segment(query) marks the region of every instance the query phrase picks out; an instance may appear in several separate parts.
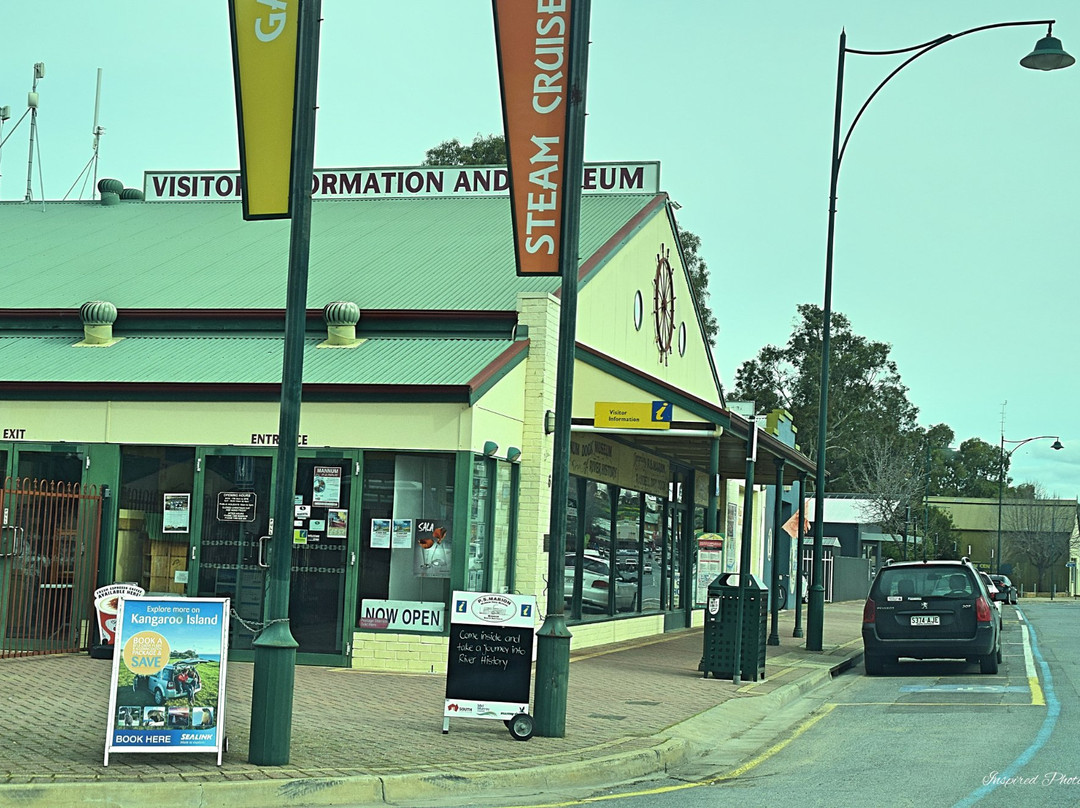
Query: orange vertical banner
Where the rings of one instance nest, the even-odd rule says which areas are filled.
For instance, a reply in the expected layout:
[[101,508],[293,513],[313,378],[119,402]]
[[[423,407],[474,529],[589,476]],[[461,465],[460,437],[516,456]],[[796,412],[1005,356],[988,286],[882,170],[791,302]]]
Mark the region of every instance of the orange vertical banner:
[[301,0],[229,0],[243,198],[243,217],[247,220],[290,218],[290,180],[293,150],[293,134],[298,48],[298,22]]
[[560,240],[566,180],[565,161],[566,157],[570,24],[570,0],[492,0],[503,109],[516,261],[518,275],[559,275]]

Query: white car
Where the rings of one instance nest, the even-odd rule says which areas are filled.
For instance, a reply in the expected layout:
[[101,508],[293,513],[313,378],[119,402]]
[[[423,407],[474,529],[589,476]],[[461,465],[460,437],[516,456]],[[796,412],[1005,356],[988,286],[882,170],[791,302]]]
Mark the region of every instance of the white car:
[[[582,561],[582,606],[607,612],[609,600],[609,590],[611,582],[611,568],[609,562],[594,552],[585,552]],[[617,572],[615,579],[615,603],[617,611],[631,611],[635,606],[637,587],[636,582],[626,580]],[[573,596],[573,592],[576,562],[576,553],[566,553],[564,580],[566,602],[570,602]]]

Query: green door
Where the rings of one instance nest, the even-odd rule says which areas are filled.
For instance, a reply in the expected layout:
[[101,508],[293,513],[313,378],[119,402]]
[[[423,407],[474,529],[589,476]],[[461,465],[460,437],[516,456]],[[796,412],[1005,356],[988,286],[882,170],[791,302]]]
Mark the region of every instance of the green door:
[[[193,563],[194,588],[188,591],[203,597],[230,597],[233,616],[230,631],[230,652],[237,660],[253,659],[252,644],[263,624],[274,487],[277,477],[274,453],[230,448],[201,450],[197,456],[194,521],[199,527]],[[292,572],[290,587],[290,627],[298,646],[298,662],[309,664],[348,665],[352,624],[344,618],[355,587],[355,521],[351,519],[354,477],[359,467],[356,453],[303,453],[298,459],[293,523],[282,528],[291,532]]]
[[348,665],[352,637],[351,604],[355,594],[356,546],[359,525],[352,515],[360,512],[353,507],[354,480],[359,470],[358,458],[354,453],[318,454],[303,452],[298,459],[294,502],[296,510],[293,528],[293,554],[290,593],[290,620],[293,636],[298,641],[298,661],[329,665]]
[[240,660],[250,659],[252,644],[262,623],[265,592],[267,539],[270,533],[274,457],[270,454],[246,453],[241,449],[201,449],[197,453],[194,493],[193,525],[197,526],[188,589],[199,597],[227,597],[231,599],[232,618],[229,637],[230,653]]

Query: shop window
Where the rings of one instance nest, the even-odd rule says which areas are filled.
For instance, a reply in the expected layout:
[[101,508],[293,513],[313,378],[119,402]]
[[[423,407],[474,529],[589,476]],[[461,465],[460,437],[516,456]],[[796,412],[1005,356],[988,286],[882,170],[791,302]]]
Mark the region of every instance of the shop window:
[[362,554],[357,616],[357,625],[362,628],[442,631],[445,627],[445,616],[438,605],[449,601],[452,554],[455,548],[464,546],[452,536],[453,518],[455,457],[451,455],[408,453],[368,452],[364,454],[364,472],[361,512]]
[[499,461],[495,463],[495,484],[493,496],[492,565],[490,590],[496,592],[510,592],[513,585],[512,544],[514,529],[513,519],[514,513],[513,479],[516,467],[507,462]]
[[126,446],[121,448],[121,463],[118,524],[114,577],[116,581],[137,583],[148,592],[184,593],[186,589],[191,535],[191,503],[194,473],[194,448]]
[[616,603],[617,612],[642,611],[645,593],[644,589],[646,568],[651,579],[652,567],[651,561],[644,552],[641,505],[643,496],[637,491],[620,490],[618,494],[616,516],[615,570],[617,579],[634,585],[633,597],[630,603]]
[[473,463],[469,553],[466,576],[466,590],[473,591],[511,592],[513,588],[513,548],[516,531],[516,466],[506,461],[476,457]]

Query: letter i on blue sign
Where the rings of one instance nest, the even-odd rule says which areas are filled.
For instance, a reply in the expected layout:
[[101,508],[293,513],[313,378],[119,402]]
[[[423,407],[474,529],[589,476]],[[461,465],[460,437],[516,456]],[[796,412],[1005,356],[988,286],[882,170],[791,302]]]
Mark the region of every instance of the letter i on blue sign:
[[531,604],[521,604],[521,617],[531,617]]
[[466,613],[467,609],[466,610],[467,602],[464,600],[456,600],[455,603],[455,613]]
[[672,422],[672,408],[669,402],[663,401],[652,401],[652,420],[655,422]]

